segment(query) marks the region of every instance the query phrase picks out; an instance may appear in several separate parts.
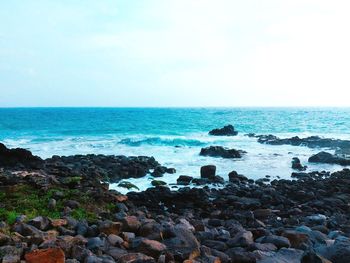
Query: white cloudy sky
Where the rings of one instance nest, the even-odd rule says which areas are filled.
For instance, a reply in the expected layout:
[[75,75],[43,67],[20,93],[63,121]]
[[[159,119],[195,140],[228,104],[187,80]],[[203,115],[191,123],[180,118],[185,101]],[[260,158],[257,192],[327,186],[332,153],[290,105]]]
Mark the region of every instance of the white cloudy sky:
[[2,2],[0,10],[0,106],[226,106],[350,106],[350,0],[249,0],[245,1],[231,0],[97,0],[93,1],[63,0],[12,0]]

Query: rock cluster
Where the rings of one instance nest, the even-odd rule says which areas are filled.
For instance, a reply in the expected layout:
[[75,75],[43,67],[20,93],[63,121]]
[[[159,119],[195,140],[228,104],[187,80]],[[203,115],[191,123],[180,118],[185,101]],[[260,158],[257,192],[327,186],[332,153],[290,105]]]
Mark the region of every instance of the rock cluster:
[[[156,262],[164,263],[177,262],[271,263],[286,262],[297,263],[314,262],[348,263],[350,256],[350,170],[346,169],[331,174],[326,172],[298,173],[295,180],[252,180],[233,171],[229,175],[229,180],[224,187],[218,189],[206,186],[199,188],[185,187],[175,191],[165,186],[158,185],[143,192],[130,192],[125,196],[108,189],[105,184],[97,181],[92,176],[95,168],[98,172],[101,166],[95,163],[88,169],[75,170],[74,159],[78,162],[77,167],[86,167],[83,160],[91,160],[80,157],[58,158],[55,167],[62,161],[62,167],[73,167],[71,171],[81,171],[81,180],[76,180],[77,174],[69,176],[65,169],[50,169],[56,173],[49,173],[45,170],[15,171],[4,166],[0,172],[0,185],[2,192],[0,199],[2,208],[14,198],[14,202],[20,202],[24,205],[38,194],[51,193],[46,205],[60,212],[51,216],[39,215],[17,215],[14,221],[0,222],[0,261],[5,262],[22,262],[50,263],[65,262],[71,263]],[[201,180],[209,183],[218,179],[215,166],[208,165],[201,168]],[[82,214],[81,207],[95,206],[94,215]],[[28,195],[19,196],[18,185],[30,187]],[[183,176],[178,179],[183,182],[191,182],[195,179]],[[41,205],[42,198],[34,199]],[[69,182],[68,178],[75,178]]]

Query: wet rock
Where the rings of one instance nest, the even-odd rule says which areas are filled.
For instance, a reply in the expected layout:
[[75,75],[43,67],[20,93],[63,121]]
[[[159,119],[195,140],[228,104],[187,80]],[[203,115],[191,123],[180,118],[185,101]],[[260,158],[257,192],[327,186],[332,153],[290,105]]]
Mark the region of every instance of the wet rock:
[[323,151],[312,156],[308,159],[309,162],[316,163],[326,163],[333,164],[346,165],[350,165],[350,159],[345,158],[335,155]]
[[33,155],[30,151],[20,148],[12,149],[8,149],[4,144],[0,143],[0,167],[12,167],[27,168],[31,168],[35,169],[40,168],[43,166],[43,160],[39,157]]
[[191,182],[193,178],[194,177],[184,175],[180,175],[178,179],[177,180],[177,184],[180,185],[189,185]]
[[25,259],[27,263],[64,263],[65,261],[65,256],[63,250],[59,248],[50,248],[46,249],[43,249],[35,250],[26,254],[25,255]]
[[228,125],[221,128],[214,129],[209,132],[209,135],[220,136],[234,136],[238,134],[238,133],[234,128],[232,125]]
[[298,170],[301,171],[305,171],[307,167],[308,166],[303,166],[301,163],[300,159],[296,157],[295,156],[292,160],[292,169]]
[[216,174],[216,166],[214,165],[205,165],[207,166],[202,166],[200,170],[201,178],[210,179],[214,179]]
[[228,174],[229,178],[229,181],[233,183],[238,183],[247,182],[248,180],[248,178],[243,175],[238,174],[236,171],[233,171]]
[[151,185],[157,187],[158,186],[162,186],[167,185],[167,183],[163,181],[159,180],[152,180],[151,184],[153,184]]
[[236,150],[234,149],[230,149],[220,146],[209,146],[211,147],[203,148],[201,149],[200,154],[202,156],[220,157],[225,158],[241,158],[243,153],[243,151]]

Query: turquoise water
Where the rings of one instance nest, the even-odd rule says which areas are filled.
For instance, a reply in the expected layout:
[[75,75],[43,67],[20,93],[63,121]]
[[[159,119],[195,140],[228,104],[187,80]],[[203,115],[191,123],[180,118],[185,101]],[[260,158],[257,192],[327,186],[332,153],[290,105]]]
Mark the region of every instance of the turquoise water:
[[[219,174],[225,177],[229,171],[235,170],[252,178],[257,178],[267,175],[289,178],[291,172],[290,163],[292,157],[297,156],[305,163],[311,154],[321,150],[289,146],[272,146],[258,144],[255,139],[244,136],[245,133],[274,134],[281,137],[318,135],[328,137],[350,139],[350,108],[8,108],[2,108],[0,112],[0,141],[11,147],[23,147],[42,157],[49,157],[55,154],[63,155],[93,153],[135,155],[152,155],[165,165],[174,167],[178,170],[177,175],[186,174],[193,176],[199,176],[199,166],[210,163],[217,165]],[[243,159],[234,161],[217,158],[203,157],[198,155],[200,148],[208,145],[221,145],[238,149],[242,149],[248,152]],[[208,136],[208,130],[232,123],[239,132],[239,136],[231,137],[216,137]],[[309,170],[335,170],[341,168],[337,166],[309,164]],[[150,178],[146,177],[136,182],[142,185],[149,185]],[[177,176],[173,175],[163,178],[169,182],[176,181]]]

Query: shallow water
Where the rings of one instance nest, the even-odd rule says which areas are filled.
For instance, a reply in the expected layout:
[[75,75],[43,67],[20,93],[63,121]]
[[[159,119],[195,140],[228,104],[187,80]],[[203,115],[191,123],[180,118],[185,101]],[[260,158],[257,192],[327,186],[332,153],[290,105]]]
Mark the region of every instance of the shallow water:
[[[124,155],[142,155],[153,156],[163,165],[176,168],[178,173],[171,175],[166,175],[160,179],[174,184],[178,176],[183,174],[198,177],[200,166],[214,163],[217,167],[217,173],[225,178],[230,171],[235,170],[248,177],[255,179],[269,175],[273,177],[289,178],[292,171],[290,167],[292,157],[299,157],[303,163],[308,165],[308,171],[317,170],[327,170],[332,171],[342,169],[337,165],[319,165],[306,163],[309,156],[320,151],[320,149],[310,149],[305,147],[264,145],[257,143],[255,139],[243,135],[247,133],[266,134],[272,134],[282,137],[319,135],[334,138],[350,139],[350,108],[186,108],[18,108],[14,109],[0,109],[0,141],[4,143],[9,147],[23,147],[44,158],[54,155],[65,155],[94,153]],[[232,160],[199,156],[200,148],[210,145],[220,145],[248,151],[242,159]],[[239,136],[229,137],[216,137],[208,135],[208,130],[232,123],[239,132]],[[151,176],[138,179],[130,179],[142,190],[150,186]]]

